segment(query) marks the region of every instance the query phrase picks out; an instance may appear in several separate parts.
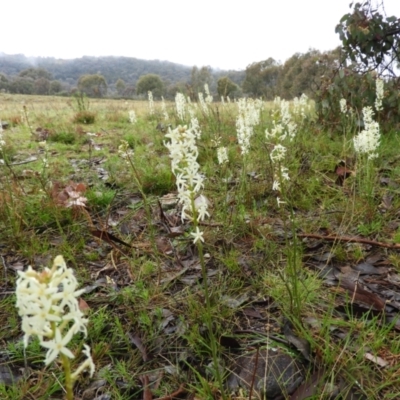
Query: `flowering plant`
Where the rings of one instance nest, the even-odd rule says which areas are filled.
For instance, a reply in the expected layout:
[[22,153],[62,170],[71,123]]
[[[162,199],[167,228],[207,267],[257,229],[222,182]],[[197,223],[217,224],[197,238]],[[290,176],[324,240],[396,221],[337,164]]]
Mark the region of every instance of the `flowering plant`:
[[217,153],[218,163],[221,165],[228,162],[229,160],[227,149],[226,147],[220,147],[217,149]]
[[378,155],[377,150],[379,146],[380,142],[380,134],[379,123],[373,120],[374,113],[372,107],[364,107],[363,109],[364,129],[358,135],[354,137],[353,141],[355,152],[360,155],[363,154],[367,156],[369,160],[376,158]]
[[376,96],[375,103],[374,103],[376,111],[382,111],[383,109],[382,101],[384,96],[384,81],[381,79],[379,77],[376,81]]
[[375,182],[374,182],[376,174],[375,173],[373,162],[378,156],[378,150],[380,143],[380,139],[381,137],[379,123],[373,119],[374,113],[372,107],[364,107],[363,111],[364,129],[353,138],[353,144],[355,152],[357,156],[357,176],[359,183],[359,187],[362,193],[366,195],[366,197],[372,200],[374,199]]
[[261,100],[248,100],[245,98],[238,100],[237,104],[238,108],[238,116],[236,122],[236,126],[238,141],[239,145],[241,149],[242,155],[248,154],[250,146],[250,139],[253,134],[254,130],[254,126],[258,125],[260,121],[260,114],[263,104]]
[[183,121],[185,119],[186,107],[186,101],[185,97],[182,93],[178,92],[175,97],[176,110],[178,118]]
[[129,111],[129,120],[131,124],[135,124],[137,120],[136,114],[134,110],[130,110],[132,111]]
[[153,95],[151,91],[148,91],[148,95],[149,109],[150,115],[154,115],[154,104]]
[[70,362],[75,356],[67,346],[75,334],[82,332],[86,337],[87,333],[86,326],[88,321],[80,310],[77,298],[82,294],[84,290],[77,290],[78,283],[71,268],[67,268],[66,264],[62,256],[57,256],[54,260],[52,268],[46,268],[41,272],[35,271],[30,265],[24,273],[19,270],[16,289],[16,306],[22,319],[22,329],[24,333],[24,346],[27,347],[30,336],[37,336],[41,346],[47,349],[45,364],[49,365],[60,355],[65,373],[65,383],[68,400],[73,398],[72,388],[74,382],[82,371],[89,370],[92,377],[95,367],[90,354],[90,348],[85,343],[83,352],[87,358],[78,368],[75,372],[71,373]]
[[[184,126],[179,126],[173,130],[171,128],[165,136],[170,140],[164,144],[168,149],[170,153],[172,171],[175,175],[178,192],[178,196],[179,202],[182,206],[181,215],[182,219],[189,219],[196,222],[195,226],[197,227],[197,222],[202,221],[208,214],[206,201],[202,201],[196,206],[194,202],[196,195],[204,186],[204,178],[199,171],[200,166],[197,161],[198,151],[196,140],[200,135],[200,131],[197,122],[192,120],[190,127]],[[198,235],[194,238],[202,239]]]
[[[210,347],[214,365],[219,366],[218,347],[217,340],[213,332],[213,323],[211,315],[211,303],[208,285],[207,269],[203,250],[204,236],[204,232],[199,229],[199,223],[209,216],[208,207],[209,202],[205,196],[199,193],[204,186],[204,177],[200,172],[200,166],[197,161],[198,151],[196,140],[201,138],[201,134],[200,127],[197,119],[193,114],[189,127],[180,125],[174,129],[169,128],[168,133],[164,136],[169,140],[163,144],[169,149],[172,170],[176,178],[176,182],[179,202],[182,206],[181,215],[182,221],[186,219],[191,221],[195,230],[190,233],[193,242],[197,247],[202,273],[206,309],[204,316],[210,339]],[[217,380],[222,388],[223,385],[222,377],[218,366],[215,370]]]
[[1,120],[0,121],[0,152],[1,152],[3,147],[6,143],[3,138],[3,132],[2,134],[3,130]]

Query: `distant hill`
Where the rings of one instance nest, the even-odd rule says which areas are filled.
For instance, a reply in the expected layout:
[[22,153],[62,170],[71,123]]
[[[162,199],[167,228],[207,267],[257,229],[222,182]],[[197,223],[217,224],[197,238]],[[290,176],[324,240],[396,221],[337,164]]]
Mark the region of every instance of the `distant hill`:
[[[21,54],[15,55],[8,55],[0,52],[0,73],[4,74],[7,78],[12,78],[18,75],[22,71],[29,68],[43,68],[50,72],[53,79],[59,81],[69,88],[75,86],[80,76],[86,74],[100,74],[104,76],[109,86],[112,87],[118,79],[122,79],[127,84],[134,85],[141,75],[150,73],[160,75],[167,86],[181,82],[190,82],[192,67],[182,65],[167,61],[153,60],[146,60],[129,57],[117,57],[113,56],[103,57],[93,57],[85,56],[81,58],[67,60],[48,57],[31,58]],[[213,71],[213,76],[215,80],[220,76],[229,75],[231,79],[239,84],[244,78],[244,71]]]
[[20,54],[16,55],[10,55],[0,54],[0,71],[10,77],[17,75],[18,73],[27,68],[36,67],[44,68],[52,74],[54,79],[62,81],[78,80],[81,75],[88,74],[100,73],[106,78],[107,82],[112,83],[120,78],[127,82],[134,83],[143,74],[152,73],[160,75],[167,81],[176,81],[189,79],[191,68],[186,66],[181,65],[166,61],[153,60],[151,61],[127,57],[91,57],[85,56],[81,58],[68,60],[44,57],[30,58]]

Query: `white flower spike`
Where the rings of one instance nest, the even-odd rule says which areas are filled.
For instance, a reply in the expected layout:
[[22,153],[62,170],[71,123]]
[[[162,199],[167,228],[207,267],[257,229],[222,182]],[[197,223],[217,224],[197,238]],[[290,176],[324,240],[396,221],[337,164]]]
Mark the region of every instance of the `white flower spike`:
[[[30,336],[38,336],[41,346],[47,349],[45,364],[48,365],[52,362],[61,354],[71,359],[75,357],[71,350],[67,347],[75,334],[82,331],[86,337],[86,326],[88,321],[80,309],[77,298],[82,294],[84,290],[77,290],[78,283],[71,268],[68,268],[62,256],[56,256],[51,269],[46,268],[41,272],[36,272],[30,265],[25,272],[18,271],[16,291],[16,305],[22,318],[22,329],[24,333],[24,347],[28,345]],[[87,360],[75,371],[75,376],[85,369],[89,369],[92,375],[94,371],[94,365],[90,355],[90,348],[85,345],[85,353]]]

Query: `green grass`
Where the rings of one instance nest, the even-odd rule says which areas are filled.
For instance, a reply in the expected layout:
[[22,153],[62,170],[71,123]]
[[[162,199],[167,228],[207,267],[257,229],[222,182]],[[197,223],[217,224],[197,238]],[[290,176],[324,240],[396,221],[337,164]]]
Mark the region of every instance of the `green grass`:
[[[239,398],[239,393],[231,394],[220,383],[213,367],[215,350],[226,375],[233,351],[221,345],[225,336],[234,337],[236,331],[255,331],[279,335],[283,315],[291,320],[296,334],[311,343],[313,369],[324,368],[327,382],[335,384],[341,381],[345,390],[355,389],[370,399],[394,399],[400,396],[398,365],[399,342],[394,326],[372,313],[356,316],[353,307],[354,299],[337,285],[327,286],[308,260],[331,253],[335,267],[355,266],[373,253],[369,247],[344,241],[319,242],[298,237],[298,233],[336,234],[340,236],[356,236],[389,243],[400,243],[400,228],[396,225],[398,205],[399,139],[396,133],[384,136],[368,182],[359,173],[346,179],[341,187],[335,183],[337,177],[333,171],[339,160],[348,158],[350,170],[357,170],[357,159],[352,148],[352,133],[322,133],[309,121],[296,116],[297,136],[282,142],[288,149],[281,165],[288,168],[289,181],[282,181],[280,193],[271,190],[279,168],[271,161],[270,152],[277,140],[265,138],[265,134],[280,117],[272,103],[264,104],[260,120],[250,141],[249,154],[243,159],[236,135],[236,104],[211,104],[209,115],[195,109],[202,133],[198,140],[200,172],[205,176],[204,194],[211,202],[209,210],[211,217],[198,227],[204,232],[203,250],[193,245],[189,235],[194,229],[189,221],[182,222],[178,206],[160,207],[158,201],[163,196],[177,193],[164,134],[155,128],[162,121],[161,105],[155,102],[156,114],[149,117],[147,102],[126,102],[117,100],[94,100],[89,103],[93,120],[73,120],[77,116],[70,99],[0,95],[2,102],[1,119],[14,121],[12,131],[3,131],[6,158],[14,163],[37,155],[37,161],[0,168],[0,238],[2,259],[8,267],[0,274],[0,286],[5,294],[0,298],[1,350],[7,352],[9,366],[16,371],[27,363],[30,373],[12,385],[0,385],[0,397],[8,400],[62,398],[63,371],[59,363],[44,367],[44,351],[35,340],[23,352],[20,319],[14,306],[16,271],[29,265],[39,268],[61,253],[74,269],[81,286],[92,288],[81,296],[88,304],[88,338],[77,336],[71,343],[71,349],[78,354],[84,340],[90,345],[96,368],[94,379],[83,373],[75,387],[77,397],[95,380],[105,379],[101,391],[116,399],[143,399],[143,377],[149,377],[154,398],[168,396],[184,384],[185,398]],[[43,155],[24,118],[17,119],[22,98],[25,102],[31,128],[46,127],[53,132],[48,139],[48,169],[41,168]],[[86,207],[66,207],[62,191],[72,183],[85,185]],[[395,271],[400,272],[400,259],[395,250],[387,249],[381,256]],[[215,140],[228,148],[229,162],[219,167],[216,154]],[[117,153],[122,140],[127,141],[133,152],[130,165]],[[384,370],[365,357],[365,351],[390,362]],[[94,235],[93,230],[106,231],[132,247]],[[177,126],[174,104],[167,104],[172,128]],[[253,340],[250,334],[236,336],[244,348]],[[134,125],[129,122],[128,113],[133,108],[139,120]],[[324,398],[328,387],[322,385],[315,398]],[[370,185],[372,196],[365,196],[362,185]],[[132,336],[140,338],[141,347],[131,341]],[[392,198],[382,206],[383,195]],[[278,207],[277,195],[283,203]],[[88,129],[96,136],[87,136]]]

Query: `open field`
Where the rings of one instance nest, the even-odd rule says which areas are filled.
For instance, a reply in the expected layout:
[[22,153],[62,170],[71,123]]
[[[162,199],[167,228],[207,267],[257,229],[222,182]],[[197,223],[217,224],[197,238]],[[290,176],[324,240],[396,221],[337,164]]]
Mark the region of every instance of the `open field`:
[[[154,102],[153,114],[148,102],[24,96],[0,94],[0,120],[7,122],[0,138],[0,261],[0,399],[62,399],[67,386],[61,356],[45,366],[46,349],[33,334],[25,350],[20,316],[15,305],[18,274],[30,265],[36,270],[51,266],[56,255],[62,255],[80,283],[79,308],[87,317],[87,337],[80,331],[68,343],[72,372],[84,361],[83,345],[88,344],[95,367],[92,377],[87,369],[78,375],[73,388],[75,399],[246,399],[250,398],[287,399],[400,399],[400,218],[400,186],[399,131],[382,134],[375,158],[355,151],[352,139],[359,133],[354,114],[343,114],[339,125],[328,132],[314,121],[312,102],[263,102],[179,104]],[[72,320],[59,330],[65,333]],[[58,294],[66,287],[58,284]]]

